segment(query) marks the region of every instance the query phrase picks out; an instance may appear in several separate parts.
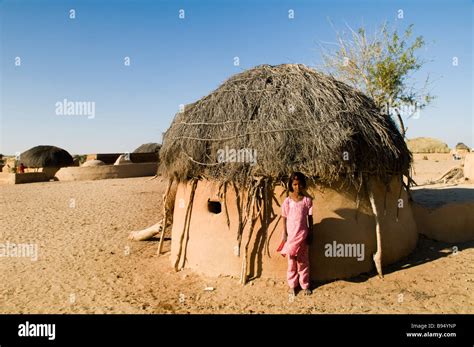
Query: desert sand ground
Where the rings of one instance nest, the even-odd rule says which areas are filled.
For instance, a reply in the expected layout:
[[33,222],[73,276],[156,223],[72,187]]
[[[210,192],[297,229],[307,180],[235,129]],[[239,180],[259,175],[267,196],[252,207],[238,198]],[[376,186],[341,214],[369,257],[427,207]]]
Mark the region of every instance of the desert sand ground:
[[[451,154],[440,154],[434,153],[432,154],[414,154],[413,157],[414,161],[413,165],[414,177],[415,182],[420,185],[425,185],[439,178],[447,171],[452,168],[460,166],[464,161],[464,155],[461,160],[453,160]],[[424,157],[428,158],[428,160],[423,160]]]
[[[128,232],[146,227],[161,219],[161,197],[166,186],[159,178],[151,180],[147,177],[93,181],[33,183],[13,186],[0,185],[0,243],[33,243],[38,245],[38,259],[7,257],[0,257],[0,313],[474,313],[474,242],[454,245],[421,238],[417,249],[411,256],[385,269],[386,277],[381,280],[372,273],[345,281],[317,283],[312,296],[297,295],[293,301],[288,298],[285,279],[257,279],[244,286],[239,285],[236,278],[208,278],[186,270],[176,273],[171,268],[168,254],[157,257],[158,239],[144,242],[127,241]],[[432,159],[415,162],[415,168],[419,176],[414,180],[437,178],[452,162],[437,163]],[[163,249],[169,250],[171,241],[167,238]],[[214,287],[208,292],[205,287]],[[453,246],[459,250],[453,253]]]

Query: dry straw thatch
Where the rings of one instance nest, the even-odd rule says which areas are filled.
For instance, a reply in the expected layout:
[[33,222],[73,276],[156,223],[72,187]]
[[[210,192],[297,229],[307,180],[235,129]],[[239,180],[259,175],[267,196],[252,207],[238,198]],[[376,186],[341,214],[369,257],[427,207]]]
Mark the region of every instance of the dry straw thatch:
[[[224,182],[234,182],[246,187],[251,177],[263,176],[276,178],[286,176],[292,171],[300,171],[309,177],[315,177],[322,183],[331,183],[342,178],[345,182],[360,184],[364,172],[384,179],[393,174],[408,174],[412,159],[411,155],[399,131],[390,116],[382,114],[371,99],[340,81],[300,64],[286,64],[277,66],[261,65],[233,76],[212,93],[196,102],[186,106],[183,112],[178,113],[164,137],[163,145],[160,152],[161,172],[171,178],[186,180],[196,177],[203,177]],[[218,162],[218,150],[227,148],[236,149],[253,149],[256,154],[256,165],[238,163]]]

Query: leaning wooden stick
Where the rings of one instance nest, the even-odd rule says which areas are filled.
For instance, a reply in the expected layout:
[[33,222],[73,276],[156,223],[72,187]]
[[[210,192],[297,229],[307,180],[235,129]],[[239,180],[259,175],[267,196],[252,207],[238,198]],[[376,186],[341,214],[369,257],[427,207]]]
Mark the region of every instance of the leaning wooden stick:
[[377,248],[376,252],[373,256],[373,258],[376,268],[378,275],[383,279],[382,264],[382,239],[380,226],[379,215],[375,201],[374,195],[370,181],[368,184],[368,193],[370,202],[375,219],[376,227],[376,234]]
[[236,184],[233,182],[236,198],[236,203],[238,218],[237,239],[237,248],[235,254],[236,256],[240,256],[240,251],[241,241],[243,230],[243,219],[242,215],[243,211],[243,202],[241,205],[241,196]]
[[183,245],[183,241],[185,236],[188,225],[188,218],[190,221],[190,213],[196,187],[197,183],[197,179],[193,179],[192,184],[188,206],[186,211],[183,229],[183,231],[181,234],[179,242],[179,248],[174,265],[174,267],[175,271],[179,271],[179,265],[181,257]]
[[228,182],[224,183],[224,192],[223,196],[224,208],[226,220],[226,223],[228,227],[229,230],[230,228],[230,221],[227,204],[227,188]]
[[189,233],[192,214],[194,197],[197,184],[197,180],[195,180],[193,184],[193,186],[190,198],[189,205],[189,212],[188,217],[185,228],[183,240],[182,254],[181,259],[182,259],[181,264],[178,268],[179,270],[183,268],[184,268],[186,260],[187,248],[188,243],[189,239]]
[[169,211],[167,207],[167,203],[169,196],[170,191],[173,183],[173,178],[170,178],[165,192],[163,196],[163,223],[161,229],[161,233],[159,245],[157,254],[160,255],[161,253],[164,240],[165,236],[166,229],[168,221],[168,217]]
[[248,249],[252,236],[256,221],[261,212],[261,205],[257,212],[254,212],[254,208],[256,203],[257,197],[262,179],[261,177],[253,187],[250,191],[251,201],[249,209],[246,216],[250,216],[250,222],[248,235],[246,243],[244,249],[244,253],[242,262],[242,266],[240,282],[244,285],[247,283],[248,269]]
[[240,280],[241,284],[246,284],[247,280],[248,257],[248,248],[252,235],[252,233],[256,219],[256,218],[253,217],[255,200],[256,198],[256,191],[254,191],[251,198],[250,211],[250,223],[248,235],[246,243],[244,248],[242,264],[241,276]]

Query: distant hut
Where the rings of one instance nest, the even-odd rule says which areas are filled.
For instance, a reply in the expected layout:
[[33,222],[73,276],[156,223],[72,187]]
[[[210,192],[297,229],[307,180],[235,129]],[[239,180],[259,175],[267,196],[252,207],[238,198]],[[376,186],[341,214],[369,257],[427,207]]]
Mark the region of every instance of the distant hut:
[[161,144],[155,143],[146,143],[141,145],[137,148],[131,154],[131,160],[135,162],[158,162],[159,160],[159,152],[161,148]]
[[468,146],[461,142],[455,146],[455,150],[456,154],[460,155],[464,155],[470,152],[472,150]]
[[[417,231],[402,178],[409,175],[412,157],[393,120],[379,110],[371,99],[343,83],[303,65],[286,64],[277,66],[261,65],[233,76],[212,93],[185,107],[183,112],[177,114],[165,135],[161,151],[159,172],[169,179],[164,203],[175,198],[174,210],[165,208],[163,225],[167,226],[167,219],[173,217],[171,260],[176,270],[187,267],[208,275],[224,275],[239,276],[243,284],[250,278],[284,276],[287,262],[275,252],[281,240],[282,222],[280,218],[281,204],[287,193],[286,181],[291,171],[300,171],[309,178],[308,193],[314,198],[315,238],[310,250],[311,278],[321,280],[350,277],[374,269],[373,257],[378,273],[382,276],[382,264],[390,264],[409,254],[416,245]],[[364,245],[364,258],[329,256],[327,246]]]
[[146,143],[141,145],[132,152],[135,153],[159,153],[161,146],[160,144],[156,143]]
[[424,137],[416,137],[418,138],[408,139],[407,142],[408,149],[413,153],[449,153],[450,151],[448,145],[440,140],[434,138]]
[[31,168],[39,169],[47,174],[51,179],[60,168],[74,165],[73,157],[65,150],[58,147],[46,145],[39,145],[41,146],[36,146],[20,154],[18,161],[18,164],[23,163],[26,167]]

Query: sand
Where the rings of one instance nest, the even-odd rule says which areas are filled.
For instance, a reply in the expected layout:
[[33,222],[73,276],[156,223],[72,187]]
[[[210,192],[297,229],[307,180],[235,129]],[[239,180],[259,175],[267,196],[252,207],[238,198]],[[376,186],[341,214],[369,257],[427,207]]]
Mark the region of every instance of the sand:
[[[452,155],[448,153],[444,154],[440,153],[435,153],[431,154],[413,154],[414,162],[413,168],[414,172],[413,179],[419,185],[426,185],[438,179],[446,172],[450,169],[463,165],[465,156],[462,156],[462,160],[453,160]],[[424,157],[428,158],[427,160],[423,160]]]
[[[312,296],[306,297],[300,294],[293,300],[289,298],[284,278],[255,280],[242,287],[235,278],[209,278],[198,275],[189,270],[174,273],[169,262],[170,239],[165,239],[164,249],[167,253],[157,257],[158,239],[144,242],[134,242],[126,239],[130,231],[144,228],[161,219],[161,198],[166,184],[159,178],[152,180],[147,177],[92,181],[35,183],[19,185],[0,185],[0,244],[13,243],[31,243],[38,246],[37,262],[25,257],[0,257],[0,313],[474,313],[474,242],[451,244],[433,241],[422,237],[416,251],[406,259],[385,269],[386,276],[381,280],[372,273],[346,281],[315,283],[316,288]],[[433,164],[432,172],[445,170]]]

